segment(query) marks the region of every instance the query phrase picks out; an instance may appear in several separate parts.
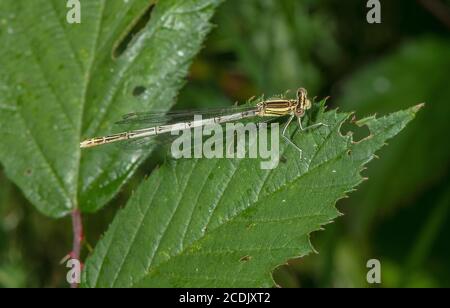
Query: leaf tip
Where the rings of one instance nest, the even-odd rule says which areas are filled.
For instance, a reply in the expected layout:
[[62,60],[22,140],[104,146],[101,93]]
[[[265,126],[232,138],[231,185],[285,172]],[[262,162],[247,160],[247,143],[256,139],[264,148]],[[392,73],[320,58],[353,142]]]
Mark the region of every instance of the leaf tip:
[[415,113],[416,113],[420,110],[425,107],[426,103],[424,102],[419,104],[418,104],[412,107],[411,110]]

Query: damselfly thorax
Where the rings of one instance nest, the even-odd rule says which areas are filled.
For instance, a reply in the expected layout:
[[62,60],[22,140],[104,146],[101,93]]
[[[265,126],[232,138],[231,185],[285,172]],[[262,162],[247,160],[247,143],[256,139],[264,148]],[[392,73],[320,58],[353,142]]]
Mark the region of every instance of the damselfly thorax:
[[307,97],[307,92],[304,88],[300,88],[297,93],[297,99],[273,99],[261,102],[257,105],[258,109],[258,116],[268,116],[273,117],[289,115],[293,115],[299,117],[303,116],[306,110],[311,108],[311,103]]

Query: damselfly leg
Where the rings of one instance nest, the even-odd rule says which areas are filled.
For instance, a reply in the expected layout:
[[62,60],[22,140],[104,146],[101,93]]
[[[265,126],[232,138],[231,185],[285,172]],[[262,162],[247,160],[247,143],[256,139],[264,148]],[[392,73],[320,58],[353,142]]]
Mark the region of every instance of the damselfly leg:
[[[288,128],[291,123],[296,116],[295,114],[294,114],[289,117],[289,118],[287,122],[284,126],[282,132],[282,137],[286,140],[288,144],[292,146],[298,151],[300,155],[300,159],[302,159],[303,153],[302,149],[293,142],[286,134]],[[297,116],[297,119],[300,131],[304,132],[304,131],[324,126],[328,127],[328,125],[324,123],[320,122],[321,123],[316,123],[312,125],[305,127],[303,127],[302,122],[302,118],[301,116]]]
[[320,123],[316,123],[312,125],[308,126],[304,128],[303,128],[301,120],[301,117],[297,117],[298,121],[299,127],[301,131],[305,131],[311,129],[318,128],[316,127],[324,126],[328,127],[329,125],[326,124],[321,122]]
[[286,136],[286,133],[287,129],[293,120],[295,116],[294,114],[290,116],[282,131],[282,136],[286,141],[288,144],[292,146],[299,151],[300,155],[300,158],[302,158],[302,152],[303,152],[290,138]]

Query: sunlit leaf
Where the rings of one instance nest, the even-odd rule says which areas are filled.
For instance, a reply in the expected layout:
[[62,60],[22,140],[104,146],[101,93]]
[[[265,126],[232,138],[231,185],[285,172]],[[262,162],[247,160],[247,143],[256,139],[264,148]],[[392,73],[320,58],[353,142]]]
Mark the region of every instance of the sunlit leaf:
[[69,24],[66,19],[66,1],[50,0],[20,1],[6,0],[0,2],[0,117],[0,159],[8,176],[19,186],[30,201],[42,212],[51,216],[59,217],[76,208],[86,211],[96,211],[114,196],[149,152],[133,153],[124,151],[117,147],[107,147],[93,151],[81,151],[78,146],[81,139],[111,132],[113,123],[124,113],[154,109],[166,110],[173,104],[177,93],[183,84],[191,61],[200,48],[203,40],[211,26],[209,20],[220,0],[161,0],[154,6],[154,2],[146,0],[114,1],[100,0],[81,1],[81,24]]

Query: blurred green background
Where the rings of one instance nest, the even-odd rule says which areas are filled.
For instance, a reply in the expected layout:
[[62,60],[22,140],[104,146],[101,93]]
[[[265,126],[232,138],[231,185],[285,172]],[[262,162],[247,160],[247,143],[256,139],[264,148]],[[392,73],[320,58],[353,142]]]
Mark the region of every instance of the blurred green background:
[[[450,146],[447,135],[450,130],[450,89],[448,79],[450,68],[450,0],[410,0],[382,1],[382,24],[366,23],[366,1],[308,0],[228,0],[219,9],[214,19],[216,26],[192,67],[188,82],[179,97],[177,108],[225,105],[264,93],[268,95],[283,93],[288,89],[294,90],[300,86],[307,87],[310,95],[319,97],[330,96],[329,107],[355,111],[358,118],[375,113],[384,114],[426,101],[426,107],[406,130],[378,155],[382,158],[372,162],[364,174],[371,179],[365,182],[347,199],[339,201],[338,207],[345,215],[312,236],[312,242],[319,253],[289,263],[278,268],[274,275],[277,283],[284,287],[375,287],[366,283],[366,261],[375,258],[382,262],[382,287],[450,287],[450,167]],[[70,250],[72,238],[70,219],[52,220],[38,213],[15,186],[5,177],[0,168],[0,287],[65,287],[65,269],[59,262]],[[87,241],[93,247],[112,219],[117,209],[124,206],[130,193],[145,175],[150,174],[156,163],[164,160],[164,151],[154,154],[109,206],[94,215],[84,217]],[[83,250],[86,255],[89,250],[88,244]]]

